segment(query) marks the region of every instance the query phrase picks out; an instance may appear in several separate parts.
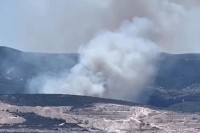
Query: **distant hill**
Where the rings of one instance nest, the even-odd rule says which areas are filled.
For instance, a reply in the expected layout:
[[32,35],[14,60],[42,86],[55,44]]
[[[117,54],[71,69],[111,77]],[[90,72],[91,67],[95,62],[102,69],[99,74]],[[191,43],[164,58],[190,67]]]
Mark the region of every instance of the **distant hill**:
[[154,91],[151,96],[148,102],[148,104],[155,106],[162,107],[170,107],[171,105],[180,104],[185,106],[185,103],[191,102],[193,105],[193,102],[200,102],[200,54],[172,54],[162,53],[159,58],[158,65],[157,64],[158,69],[157,76],[156,74],[154,85],[153,84]]
[[163,53],[160,55],[160,59],[158,63],[158,71],[155,82],[155,85],[172,89],[180,89],[184,88],[193,84],[200,83],[200,54],[169,54]]
[[45,73],[49,72],[55,74],[60,72],[64,70],[72,68],[78,61],[78,54],[73,53],[65,54],[53,54],[33,53],[23,52],[13,49],[5,47],[0,47],[0,93],[8,94],[19,93],[28,93],[25,89],[25,85],[26,81],[30,79],[39,74]]
[[[161,53],[157,65],[157,73],[154,84],[150,86],[154,88],[152,95],[149,100],[148,104],[160,107],[167,107],[185,101],[200,101],[200,54],[173,54]],[[24,52],[10,48],[6,47],[0,46],[0,94],[21,94],[28,93],[26,89],[26,82],[39,74],[46,73],[56,74],[65,70],[69,70],[71,68],[77,63],[79,59],[79,55],[76,53],[59,54],[37,53],[32,53]]]

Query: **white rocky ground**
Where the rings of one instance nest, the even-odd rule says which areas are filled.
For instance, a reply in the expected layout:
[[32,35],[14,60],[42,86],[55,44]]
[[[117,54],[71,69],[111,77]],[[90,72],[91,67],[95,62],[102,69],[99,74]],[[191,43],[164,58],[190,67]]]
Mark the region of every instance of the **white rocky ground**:
[[[75,108],[68,106],[63,106],[43,107],[37,106],[33,107],[29,106],[19,106],[7,104],[0,102],[0,132],[18,132],[26,131],[29,132],[55,132],[45,128],[40,129],[27,127],[27,125],[23,125],[24,122],[26,122],[26,117],[21,116],[16,113],[20,113],[26,115],[26,113],[34,113],[37,115],[47,118],[65,120],[53,126],[57,127],[57,132],[67,132],[70,131],[66,127],[62,127],[67,123],[76,124],[85,130],[85,132],[115,132],[124,133],[128,132],[133,133],[200,133],[200,114],[188,114],[168,111],[164,110],[160,110],[139,106],[133,106],[113,104],[109,104],[97,103],[92,105],[94,106],[86,107]],[[17,128],[14,126],[13,125],[17,124],[22,128]],[[10,125],[9,128],[5,127],[5,124]]]

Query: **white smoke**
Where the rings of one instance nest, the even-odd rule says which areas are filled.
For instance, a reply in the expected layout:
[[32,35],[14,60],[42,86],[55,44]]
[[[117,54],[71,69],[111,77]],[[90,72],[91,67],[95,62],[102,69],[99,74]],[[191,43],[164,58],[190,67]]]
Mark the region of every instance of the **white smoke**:
[[40,88],[39,93],[59,93],[72,94],[85,95],[96,96],[119,99],[135,101],[137,100],[144,88],[150,80],[155,71],[154,63],[158,53],[158,49],[154,43],[148,38],[157,31],[155,29],[152,22],[147,19],[141,18],[134,18],[132,22],[124,22],[120,28],[114,32],[109,31],[105,31],[101,33],[94,38],[87,44],[80,48],[79,52],[80,54],[80,62],[72,69],[70,73],[66,73],[62,74],[60,78],[42,77],[34,79],[30,82],[30,86],[33,87],[41,80],[45,79],[45,81]]
[[18,0],[21,2],[12,2],[15,4],[10,4],[11,1],[3,1],[4,4],[0,4],[0,16],[6,12],[8,16],[1,17],[0,29],[0,43],[7,46],[16,47],[28,51],[57,52],[76,52],[79,48],[80,58],[80,62],[70,71],[67,70],[56,77],[47,74],[43,74],[34,78],[29,82],[28,87],[31,92],[50,93],[64,93],[71,94],[88,95],[113,98],[131,100],[137,100],[141,93],[144,91],[145,85],[152,81],[156,70],[154,66],[159,49],[166,52],[177,53],[196,52],[200,52],[200,32],[199,28],[200,18],[200,0],[109,0],[27,0]]

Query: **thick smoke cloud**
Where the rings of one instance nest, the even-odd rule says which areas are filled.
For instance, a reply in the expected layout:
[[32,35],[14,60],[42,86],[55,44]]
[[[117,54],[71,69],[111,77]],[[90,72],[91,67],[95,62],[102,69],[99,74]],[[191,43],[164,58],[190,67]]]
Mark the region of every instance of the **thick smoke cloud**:
[[119,99],[128,100],[132,100],[137,101],[140,94],[143,90],[141,89],[148,83],[155,72],[154,64],[158,53],[158,49],[154,43],[149,39],[149,35],[151,35],[154,31],[154,27],[152,23],[147,19],[138,18],[134,18],[133,22],[125,22],[116,32],[105,31],[101,33],[94,38],[87,44],[85,46],[81,47],[79,51],[80,55],[80,62],[73,68],[72,68],[71,72],[62,74],[61,77],[55,78],[49,77],[47,76],[37,77],[30,82],[29,86],[32,87],[31,90],[37,85],[41,85],[40,81],[45,80],[42,84],[42,89],[39,90],[40,93],[63,93],[70,94],[89,95],[96,96]]
[[184,1],[176,0],[151,0],[147,1],[143,0],[127,0],[123,1],[119,0],[113,0],[113,5],[114,13],[117,13],[115,20],[120,23],[123,20],[127,19],[131,19],[136,16],[144,17],[149,19],[157,25],[155,26],[159,29],[159,33],[155,36],[154,35],[154,40],[159,46],[163,48],[163,51],[173,53],[200,52],[200,47],[199,43],[200,41],[199,37],[200,33],[197,27],[199,27],[198,24],[200,21],[200,12],[199,5],[200,7],[199,1],[195,0],[182,0]]
[[48,74],[42,74],[32,79],[27,85],[31,93],[34,92],[44,93],[62,93],[97,96],[137,101],[139,96],[143,92],[146,85],[153,80],[154,75],[156,71],[155,64],[158,52],[163,51],[173,53],[200,52],[200,32],[199,28],[200,18],[200,4],[198,0],[113,0],[43,0],[45,1],[37,0],[20,0],[16,2],[6,1],[1,1],[0,16],[2,16],[0,26],[0,44],[13,47],[28,51],[53,52],[80,52],[80,60],[78,64],[70,70],[66,70],[58,75],[53,77]]

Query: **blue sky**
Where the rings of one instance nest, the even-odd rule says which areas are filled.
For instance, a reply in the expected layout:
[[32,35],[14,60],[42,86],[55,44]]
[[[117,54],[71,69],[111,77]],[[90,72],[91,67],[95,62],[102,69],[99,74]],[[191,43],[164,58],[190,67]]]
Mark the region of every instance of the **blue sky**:
[[18,10],[17,7],[19,3],[16,2],[18,1],[4,0],[0,0],[0,43],[1,45],[12,46],[12,43],[16,43],[16,41],[19,37],[20,31],[19,26],[16,25],[19,25],[16,18],[19,15],[17,11],[15,10]]

